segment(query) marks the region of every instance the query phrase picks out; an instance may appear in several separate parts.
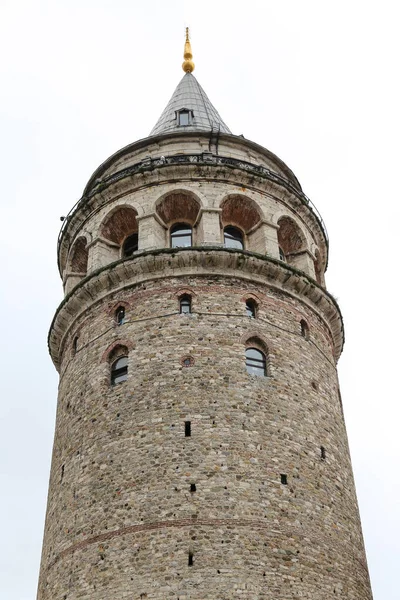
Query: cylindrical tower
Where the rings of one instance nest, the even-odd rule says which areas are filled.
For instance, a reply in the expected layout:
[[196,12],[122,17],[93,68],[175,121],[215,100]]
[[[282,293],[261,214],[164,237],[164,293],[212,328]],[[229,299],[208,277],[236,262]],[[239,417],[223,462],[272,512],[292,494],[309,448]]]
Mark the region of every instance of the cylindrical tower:
[[50,355],[61,375],[38,600],[147,600],[311,599],[368,600],[372,599],[335,365],[343,346],[342,320],[336,301],[324,288],[328,249],[327,234],[321,218],[286,165],[266,149],[239,136],[232,135],[194,77],[190,43],[186,42],[183,78],[149,138],[134,143],[111,156],[92,176],[81,199],[65,220],[59,239],[58,258],[66,295],[56,313],[49,334]]

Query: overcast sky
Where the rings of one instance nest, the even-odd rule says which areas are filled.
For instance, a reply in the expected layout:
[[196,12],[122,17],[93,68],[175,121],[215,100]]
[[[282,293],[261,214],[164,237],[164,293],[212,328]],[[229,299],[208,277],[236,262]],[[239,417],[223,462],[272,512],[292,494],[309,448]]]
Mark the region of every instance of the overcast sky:
[[374,596],[375,600],[399,600],[398,571],[400,558],[399,475],[399,336],[399,148],[400,124],[398,2],[347,0],[216,1],[56,0],[0,0],[0,149],[2,230],[0,241],[2,264],[0,304],[2,319],[0,470],[2,531],[0,550],[0,600],[34,600],[36,594],[54,427],[58,376],[47,353],[46,335],[54,312],[63,295],[56,264],[56,243],[61,220],[79,198],[88,179],[97,166],[120,147],[148,135],[183,74],[181,68],[185,25],[191,25],[196,76],[230,129],[270,149],[289,165],[324,218],[330,238],[330,260],[326,278],[329,291],[339,299],[345,322],[346,342],[338,369]]

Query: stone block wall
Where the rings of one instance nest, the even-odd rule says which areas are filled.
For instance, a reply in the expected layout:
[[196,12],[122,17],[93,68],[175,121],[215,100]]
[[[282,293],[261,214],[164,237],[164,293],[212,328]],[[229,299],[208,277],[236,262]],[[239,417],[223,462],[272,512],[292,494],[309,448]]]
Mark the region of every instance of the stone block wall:
[[[64,341],[57,421],[38,600],[187,598],[199,600],[222,598],[274,599],[303,597],[315,600],[330,597],[359,600],[371,599],[353,481],[329,328],[310,307],[268,286],[210,273],[206,276],[167,277],[140,284],[126,280],[122,289],[92,303],[72,324]],[[267,345],[270,377],[259,377],[247,374],[244,355],[247,339],[257,337]],[[108,354],[119,343],[129,348],[127,381],[111,387]],[[184,292],[192,295],[192,315],[179,315],[178,297]],[[257,319],[245,316],[245,300],[250,297],[258,302]],[[121,302],[125,307],[125,322],[118,327],[113,316]],[[302,337],[300,323],[303,318],[308,324],[311,338]],[[191,436],[185,436],[185,421],[191,422]],[[182,366],[185,356],[193,359],[191,367]]]

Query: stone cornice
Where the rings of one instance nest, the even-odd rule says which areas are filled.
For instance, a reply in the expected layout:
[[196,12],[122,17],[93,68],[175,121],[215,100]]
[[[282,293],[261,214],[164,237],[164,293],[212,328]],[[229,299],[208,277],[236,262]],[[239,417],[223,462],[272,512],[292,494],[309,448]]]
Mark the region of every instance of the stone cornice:
[[[105,172],[115,163],[123,157],[141,150],[149,148],[160,148],[164,142],[178,142],[180,146],[184,146],[193,140],[205,139],[209,144],[214,132],[192,132],[183,131],[179,133],[175,132],[165,133],[136,141],[120,149],[115,153],[106,159],[95,171],[90,178],[83,192],[84,197],[90,191],[98,179],[102,178]],[[251,149],[261,153],[269,160],[276,165],[295,186],[301,191],[301,185],[291,169],[274,153],[257,143],[247,139],[242,135],[238,135],[223,133],[219,133],[219,140],[226,142],[230,145],[239,146]]]
[[132,257],[116,261],[94,272],[81,281],[62,302],[57,311],[50,328],[48,340],[50,354],[57,369],[60,369],[60,358],[62,354],[66,337],[77,318],[84,314],[92,305],[125,288],[134,286],[147,281],[170,277],[218,275],[224,277],[234,277],[279,290],[302,302],[319,315],[331,332],[334,348],[334,354],[336,361],[341,353],[344,341],[343,321],[336,300],[323,288],[302,272],[274,258],[246,251],[208,246],[209,247],[160,249],[138,253]]
[[294,184],[262,165],[255,165],[239,159],[214,155],[210,153],[199,154],[184,154],[143,160],[108,177],[94,184],[72,209],[64,221],[58,238],[58,264],[61,275],[62,267],[66,260],[70,244],[86,221],[102,207],[122,196],[142,188],[170,182],[187,180],[196,181],[203,180],[237,184],[272,196],[297,213],[317,237],[323,264],[327,266],[328,238],[326,228],[320,215],[309,199]]

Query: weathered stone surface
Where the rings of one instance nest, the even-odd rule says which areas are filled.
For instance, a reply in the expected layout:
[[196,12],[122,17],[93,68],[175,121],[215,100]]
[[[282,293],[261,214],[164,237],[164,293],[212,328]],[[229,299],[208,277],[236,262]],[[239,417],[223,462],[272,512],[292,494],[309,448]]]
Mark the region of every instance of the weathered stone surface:
[[[175,170],[175,180],[137,186],[132,177],[114,197],[111,191],[81,219],[78,214],[70,221],[74,231],[68,251],[78,261],[74,240],[87,239],[89,257],[86,278],[63,272],[69,294],[57,312],[49,336],[50,352],[61,374],[38,600],[150,600],[309,599],[372,600],[335,364],[343,344],[342,320],[336,302],[315,279],[313,258],[328,255],[320,227],[303,204],[297,206],[293,196],[267,195],[262,183],[241,189],[221,177],[187,180],[186,166]],[[195,248],[169,249],[168,228],[183,216],[193,225]],[[245,365],[245,349],[250,346],[266,351],[268,377],[249,375]],[[223,249],[222,227],[230,220],[244,230],[246,251]],[[120,260],[123,237],[139,224],[139,251],[132,257]],[[127,381],[110,386],[110,365],[121,355],[128,355]],[[278,240],[279,220],[283,218],[285,251],[294,257],[292,265],[279,261]],[[249,143],[235,139],[229,142],[238,157],[255,151]],[[109,174],[129,164],[129,152],[107,166]],[[180,297],[191,297],[191,314],[180,314]],[[246,315],[246,300],[256,303],[256,319]],[[191,151],[196,142],[181,139],[180,151]],[[121,305],[125,310],[124,322],[119,326],[114,315]],[[125,218],[131,206],[139,216],[130,224]],[[290,231],[289,217],[301,230]],[[109,221],[119,206],[125,211]],[[172,194],[163,206],[158,202]]]

